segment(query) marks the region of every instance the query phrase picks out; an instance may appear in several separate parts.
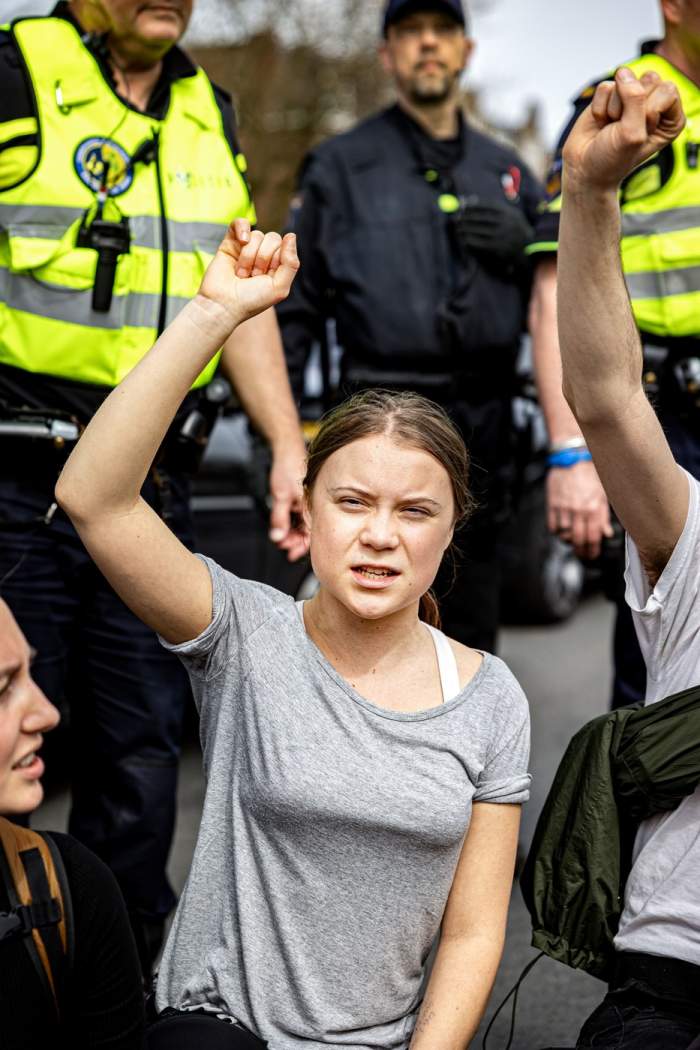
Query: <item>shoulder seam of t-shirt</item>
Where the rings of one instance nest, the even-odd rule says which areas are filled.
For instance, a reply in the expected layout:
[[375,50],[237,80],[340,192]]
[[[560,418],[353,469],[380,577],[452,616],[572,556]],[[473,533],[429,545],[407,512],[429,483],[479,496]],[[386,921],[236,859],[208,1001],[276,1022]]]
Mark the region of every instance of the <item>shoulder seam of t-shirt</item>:
[[[686,548],[683,553],[683,557],[678,566],[671,587],[678,584],[679,579],[685,575],[684,570],[691,556],[691,544],[686,542],[686,527],[693,524],[695,534],[700,528],[700,513],[697,505],[700,500],[700,483],[684,469],[688,485],[688,507],[686,520],[668,564],[670,563],[676,548],[682,544]],[[665,607],[665,601],[668,596],[669,588],[662,588],[658,599],[662,609],[662,617]],[[659,583],[663,583],[663,571],[657,584],[656,591]]]
[[488,754],[485,763],[484,768],[499,758],[501,754],[508,749],[522,732],[529,722],[529,709],[527,709],[521,720],[516,728],[498,750]]
[[[221,567],[219,563],[205,555],[197,552],[195,554],[206,566],[212,580],[212,603],[217,593],[217,588],[223,586],[223,579],[219,573],[228,573],[232,576],[236,575]],[[215,672],[209,675],[200,672],[188,662],[187,671],[201,681],[206,682],[212,682],[222,674],[235,660],[241,658],[238,651],[231,654]],[[241,638],[241,648],[247,646],[250,639],[278,613],[285,607],[281,604],[273,607],[268,615],[248,634]],[[205,629],[195,638],[180,645],[186,645],[197,641],[212,625],[215,621],[215,615]],[[257,582],[240,578],[245,584],[253,584]],[[177,647],[167,647],[178,656]],[[246,680],[250,672],[246,672],[242,677],[242,681]],[[213,565],[217,573],[211,570]],[[281,591],[279,596],[284,597]]]
[[[676,552],[683,541],[686,530],[690,523],[694,508],[700,495],[697,481],[684,468],[680,468],[687,479],[689,488],[689,497],[687,517],[680,535],[666,565],[654,587],[648,586],[648,593],[645,600],[640,604],[639,600],[640,594],[633,593],[634,605],[627,601],[631,610],[641,616],[653,614],[657,609],[647,610],[648,602],[653,598],[663,610],[664,601],[668,594],[669,587],[663,587],[664,577],[671,566]],[[629,537],[633,547],[637,563],[644,580],[648,579],[636,544],[633,539]],[[674,565],[674,583],[680,576],[689,556],[689,551],[686,551],[677,568]],[[634,587],[634,581],[627,581],[632,583]]]
[[[485,766],[489,764],[499,757],[512,743],[522,732],[524,727],[528,724],[530,715],[527,698],[520,684],[508,667],[503,661],[499,661],[504,666],[511,676],[507,688],[513,700],[520,700],[524,701],[525,710],[522,718],[514,730],[496,751],[489,752],[485,761]],[[496,743],[494,740],[494,747]]]
[[[197,677],[201,680],[208,683],[216,680],[233,663],[240,660],[240,652],[247,647],[250,642],[257,634],[260,630],[269,624],[272,619],[284,613],[284,608],[279,607],[273,609],[267,617],[242,639],[239,649],[228,657],[219,669],[214,673],[208,677],[198,674]],[[241,683],[245,682],[253,671],[252,667],[243,672],[240,679]]]
[[[648,592],[644,601],[640,603],[636,584],[648,579],[645,572],[636,544],[628,537],[631,547],[627,551],[628,560],[634,556],[638,579],[627,578],[625,592],[625,600],[633,614],[639,617],[641,623],[648,622],[658,614],[663,625],[655,641],[655,646],[653,651],[654,659],[647,661],[647,680],[657,683],[668,675],[667,662],[661,658],[660,650],[665,644],[666,632],[665,628],[668,600],[673,589],[679,587],[692,552],[693,544],[685,543],[685,533],[691,522],[691,518],[695,518],[696,528],[700,527],[700,517],[698,513],[698,502],[700,498],[700,483],[683,468],[680,468],[686,476],[689,488],[689,497],[687,517],[683,529],[669,560],[654,588],[647,583]],[[664,579],[681,544],[687,547],[678,564],[673,566],[673,581],[664,588]],[[630,600],[628,590],[633,590],[634,605]],[[652,609],[648,607],[652,600],[656,603]],[[652,662],[655,667],[655,673],[649,668]]]

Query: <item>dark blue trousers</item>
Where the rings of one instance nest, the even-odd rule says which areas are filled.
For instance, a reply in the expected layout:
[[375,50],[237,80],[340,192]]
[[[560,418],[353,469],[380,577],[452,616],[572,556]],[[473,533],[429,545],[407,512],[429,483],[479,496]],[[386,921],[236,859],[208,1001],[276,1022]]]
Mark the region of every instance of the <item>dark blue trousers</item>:
[[[177,774],[183,718],[189,692],[187,677],[177,659],[161,648],[156,637],[125,606],[95,567],[67,517],[59,509],[48,526],[40,521],[52,502],[55,470],[42,471],[35,462],[22,464],[0,452],[0,581],[0,591],[37,654],[32,670],[35,680],[70,722],[70,732],[62,735],[72,789],[72,806],[69,831],[107,862],[120,884],[139,940],[139,922],[154,931],[153,940],[176,899],[164,872],[174,827]],[[171,488],[172,527],[184,542],[192,546],[186,481],[173,478]],[[159,489],[149,480],[142,493],[153,506],[160,507]]]
[[[618,605],[613,644],[614,658],[614,675],[611,707],[615,708],[643,701],[646,688],[646,670],[637,639],[629,606],[623,601]],[[700,424],[696,432],[675,415],[659,409],[657,413],[677,462],[695,477],[700,479]]]
[[700,1050],[700,1013],[632,990],[609,993],[600,1005],[588,1019],[580,1032],[576,1046],[577,1050],[587,1050],[591,1048],[606,1048],[610,1050]]

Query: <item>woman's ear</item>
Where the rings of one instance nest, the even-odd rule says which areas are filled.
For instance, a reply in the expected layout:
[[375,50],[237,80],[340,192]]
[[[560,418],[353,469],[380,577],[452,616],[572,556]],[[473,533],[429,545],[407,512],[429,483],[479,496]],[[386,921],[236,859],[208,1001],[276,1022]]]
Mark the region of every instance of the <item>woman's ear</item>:
[[311,500],[311,494],[306,491],[305,488],[302,499],[302,507],[301,512],[303,524],[307,535],[311,535],[311,508],[310,504]]
[[455,528],[454,524],[450,529],[447,538],[446,542],[443,548],[443,554],[447,552],[452,543],[454,535]]

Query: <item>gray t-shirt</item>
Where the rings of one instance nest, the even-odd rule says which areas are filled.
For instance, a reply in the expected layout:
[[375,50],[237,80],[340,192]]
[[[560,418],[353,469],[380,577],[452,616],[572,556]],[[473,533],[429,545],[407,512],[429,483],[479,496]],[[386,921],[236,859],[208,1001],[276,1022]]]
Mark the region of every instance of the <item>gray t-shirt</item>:
[[423,991],[426,962],[436,938],[474,801],[521,803],[528,797],[529,717],[524,693],[501,660],[487,654],[472,681],[451,701],[424,711],[405,713],[379,707],[361,697],[333,668],[307,635],[292,599],[262,584],[240,580],[207,559],[214,585],[213,621],[197,639],[172,647],[187,667],[199,710],[207,787],[196,851],[163,957],[157,988],[158,1009],[204,1007],[237,1019],[278,1050],[402,1048],[408,1045]]

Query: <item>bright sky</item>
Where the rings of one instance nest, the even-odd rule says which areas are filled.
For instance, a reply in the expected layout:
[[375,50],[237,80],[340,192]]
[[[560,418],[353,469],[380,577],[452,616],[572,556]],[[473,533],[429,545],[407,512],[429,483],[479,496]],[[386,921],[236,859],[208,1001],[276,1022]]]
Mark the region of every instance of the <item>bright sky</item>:
[[523,115],[529,100],[540,102],[543,130],[549,142],[553,143],[567,118],[570,100],[581,86],[637,53],[639,41],[662,35],[658,0],[492,0],[472,20],[477,49],[473,58],[470,81],[483,89],[483,101],[487,114],[513,124]]
[[[489,116],[509,124],[519,122],[531,100],[540,104],[543,131],[549,144],[553,143],[566,118],[572,95],[589,80],[636,53],[639,41],[660,34],[659,0],[490,0],[485,4],[481,1],[473,17],[473,32],[478,44],[470,76],[471,83],[482,88],[483,103]],[[218,43],[227,35],[215,7],[217,0],[196,0],[196,13],[189,39],[198,39],[214,28]],[[51,0],[0,0],[0,22],[21,14],[46,13],[53,5]]]

